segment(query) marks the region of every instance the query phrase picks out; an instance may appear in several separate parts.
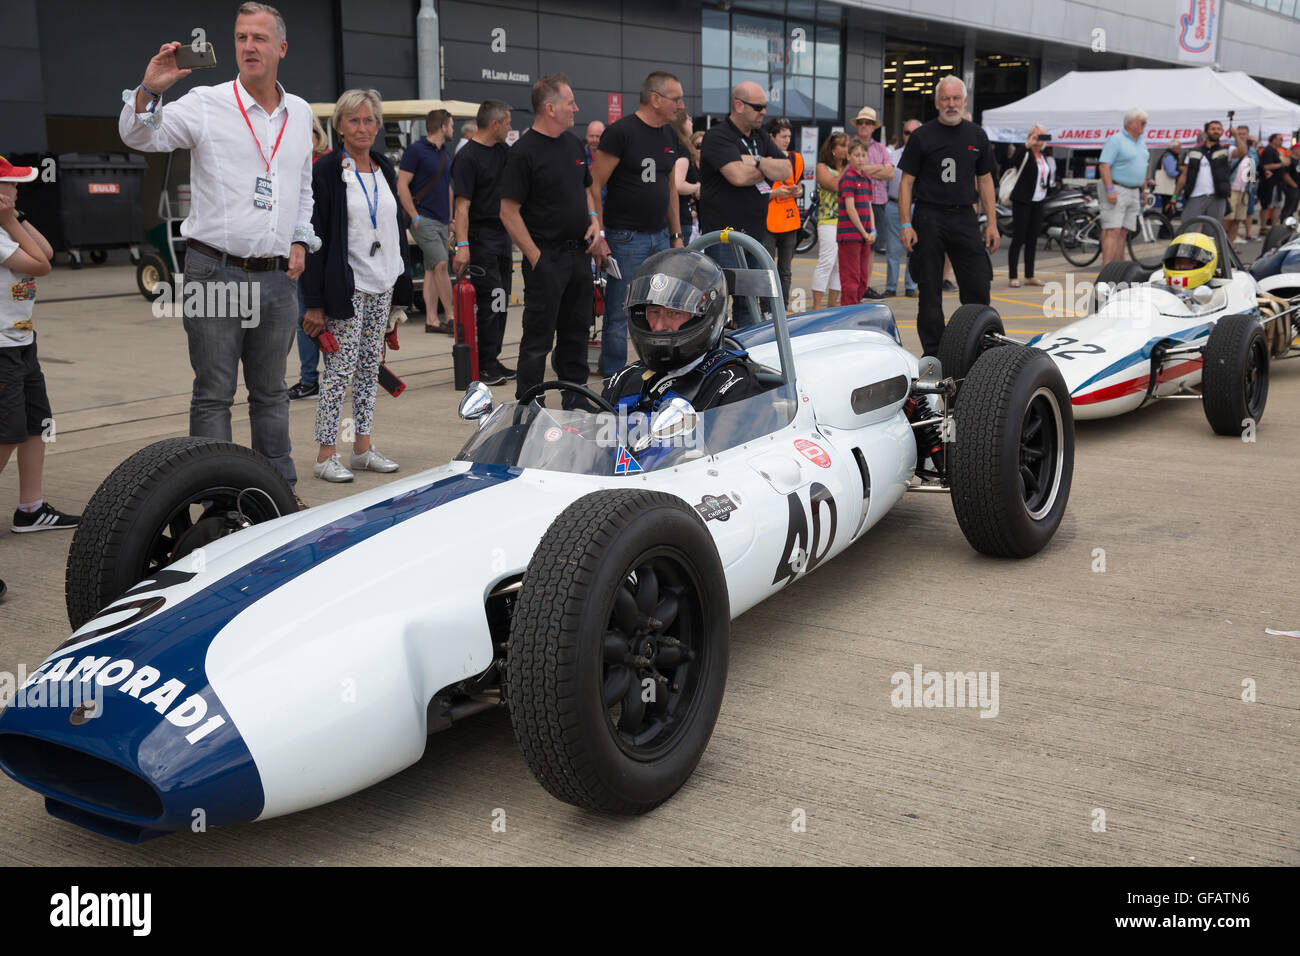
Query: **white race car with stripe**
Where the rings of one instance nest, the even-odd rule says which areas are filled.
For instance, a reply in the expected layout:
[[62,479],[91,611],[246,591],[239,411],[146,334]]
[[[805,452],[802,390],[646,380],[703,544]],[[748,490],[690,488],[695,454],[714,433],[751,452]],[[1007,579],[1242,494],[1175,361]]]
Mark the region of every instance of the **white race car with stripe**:
[[[1201,398],[1207,419],[1217,433],[1238,436],[1258,423],[1266,403],[1272,330],[1288,319],[1290,304],[1271,301],[1240,261],[1217,220],[1200,216],[1182,225],[1179,232],[1200,231],[1212,236],[1218,248],[1218,270],[1209,283],[1188,293],[1165,283],[1162,269],[1153,273],[1134,262],[1117,262],[1102,268],[1095,287],[1095,312],[1054,332],[1041,333],[1025,343],[1049,353],[1064,375],[1076,419],[1105,418],[1127,413],[1161,398],[1176,396]],[[995,311],[988,307],[964,306],[949,325],[940,354],[945,371],[957,377],[983,349],[1000,342],[1010,342]]]
[[[763,366],[763,394],[703,412],[670,401],[641,434],[607,411],[563,410],[531,401],[492,407],[486,387],[471,386],[460,411],[480,426],[454,462],[299,513],[289,488],[260,456],[228,443],[171,438],[136,453],[107,478],[87,508],[68,560],[68,604],[75,632],[50,655],[0,717],[0,769],[45,797],[49,813],[116,839],[136,841],[171,831],[264,819],[326,803],[366,787],[418,761],[429,733],[485,708],[507,703],[524,758],[547,790],[577,805],[610,812],[642,813],[671,796],[699,761],[718,715],[725,683],[729,621],[857,542],[912,487],[950,490],[959,523],[975,548],[994,555],[1028,556],[1051,540],[1067,504],[1073,461],[1073,426],[1062,376],[1039,350],[993,349],[957,384],[921,372],[901,343],[891,312],[880,304],[810,313],[786,322],[770,258],[768,271],[733,270],[734,292],[775,296],[777,319],[728,341]],[[729,240],[763,257],[753,239],[713,234],[702,243]]]

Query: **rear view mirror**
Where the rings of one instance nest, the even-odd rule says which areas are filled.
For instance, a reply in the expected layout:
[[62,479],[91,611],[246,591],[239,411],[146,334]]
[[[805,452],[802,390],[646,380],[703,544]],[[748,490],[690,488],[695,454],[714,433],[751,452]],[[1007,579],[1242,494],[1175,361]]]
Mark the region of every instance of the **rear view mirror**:
[[482,419],[493,410],[493,398],[489,387],[481,381],[475,381],[470,384],[458,407],[458,414],[461,419],[467,421],[474,421]]

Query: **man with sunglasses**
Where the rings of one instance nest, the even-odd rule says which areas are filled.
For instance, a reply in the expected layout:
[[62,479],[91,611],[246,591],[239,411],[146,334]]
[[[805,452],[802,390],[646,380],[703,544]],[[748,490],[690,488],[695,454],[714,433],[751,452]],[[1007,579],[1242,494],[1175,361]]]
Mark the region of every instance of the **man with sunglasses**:
[[[762,129],[767,107],[766,92],[756,83],[748,81],[737,85],[731,96],[731,111],[724,121],[711,127],[701,143],[700,168],[701,190],[698,211],[701,232],[731,227],[762,242],[766,232],[766,217],[772,185],[793,175],[790,161]],[[736,268],[738,248],[717,246],[706,251],[724,268]],[[733,300],[733,322],[748,325],[751,319],[741,300]],[[757,262],[748,262],[749,267],[757,267]]]
[[637,111],[610,124],[601,135],[591,163],[592,184],[588,190],[612,256],[617,261],[621,278],[608,277],[605,296],[606,312],[602,328],[600,374],[607,378],[627,366],[627,313],[624,303],[628,282],[639,267],[652,254],[683,245],[678,201],[672,170],[681,150],[673,124],[684,105],[683,88],[673,74],[657,70],[647,76],[642,87]]

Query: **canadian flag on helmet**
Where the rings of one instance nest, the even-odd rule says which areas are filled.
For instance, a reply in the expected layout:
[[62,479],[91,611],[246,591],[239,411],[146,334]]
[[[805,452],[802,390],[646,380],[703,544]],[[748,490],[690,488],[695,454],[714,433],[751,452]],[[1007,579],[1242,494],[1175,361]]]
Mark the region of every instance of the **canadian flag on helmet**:
[[1188,283],[1188,276],[1172,276],[1169,280],[1169,285],[1171,286],[1187,288]]

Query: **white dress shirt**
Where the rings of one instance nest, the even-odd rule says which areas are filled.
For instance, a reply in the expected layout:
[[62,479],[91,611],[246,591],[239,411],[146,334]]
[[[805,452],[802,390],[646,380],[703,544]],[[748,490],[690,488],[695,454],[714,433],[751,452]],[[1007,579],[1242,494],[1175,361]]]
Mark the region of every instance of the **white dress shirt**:
[[[155,113],[134,111],[136,90],[124,91],[118,131],[124,144],[144,152],[169,152],[176,149],[191,149],[191,212],[181,226],[181,234],[238,257],[288,257],[292,242],[304,242],[312,252],[320,246],[313,230],[311,107],[301,98],[286,93],[277,82],[280,102],[269,116],[240,83],[239,92],[248,122],[235,99],[236,80],[215,86],[196,87],[171,104],[159,105]],[[272,204],[269,210],[253,204],[258,178],[271,180]]]
[[904,147],[901,146],[897,147],[887,147],[887,152],[890,158],[890,162],[894,168],[893,178],[887,187],[888,199],[897,200],[899,196],[899,190],[901,182],[902,171],[899,167],[899,161],[904,151]]

